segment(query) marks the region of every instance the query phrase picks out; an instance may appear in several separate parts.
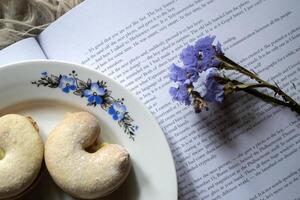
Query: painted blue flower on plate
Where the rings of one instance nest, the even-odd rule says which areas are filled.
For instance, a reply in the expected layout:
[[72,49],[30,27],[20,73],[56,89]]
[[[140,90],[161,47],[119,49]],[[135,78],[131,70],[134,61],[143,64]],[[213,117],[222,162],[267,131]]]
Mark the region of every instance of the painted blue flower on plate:
[[62,77],[61,75],[59,86],[59,88],[61,88],[63,92],[68,93],[71,91],[74,91],[76,89],[75,80],[73,77],[69,77],[64,75]]
[[103,97],[106,93],[106,92],[105,88],[101,87],[98,83],[92,83],[90,89],[87,89],[83,92],[85,97],[87,97],[89,103],[96,103],[94,104],[99,105],[103,104]]
[[123,119],[126,112],[126,106],[124,105],[120,102],[116,102],[114,103],[113,103],[111,107],[108,109],[108,113],[111,115],[114,120],[119,121]]

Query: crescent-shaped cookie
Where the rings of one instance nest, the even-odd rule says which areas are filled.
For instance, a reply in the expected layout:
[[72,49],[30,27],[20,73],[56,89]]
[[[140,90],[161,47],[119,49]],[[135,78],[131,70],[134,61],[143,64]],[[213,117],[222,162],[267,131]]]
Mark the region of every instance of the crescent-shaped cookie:
[[43,143],[41,138],[39,135],[36,123],[30,118],[15,114],[8,114],[0,118],[0,199],[11,199],[20,195],[31,186],[36,179],[40,171],[43,160]]
[[68,114],[60,124],[52,131],[47,139],[45,147],[45,159],[47,168],[57,185],[72,196],[84,199],[92,199],[105,196],[117,189],[124,181],[128,175],[130,170],[130,158],[128,152],[121,146],[114,144],[106,144],[93,153],[86,150],[93,145],[97,139],[100,133],[100,128],[98,120],[92,115],[86,112],[79,112],[77,113]]

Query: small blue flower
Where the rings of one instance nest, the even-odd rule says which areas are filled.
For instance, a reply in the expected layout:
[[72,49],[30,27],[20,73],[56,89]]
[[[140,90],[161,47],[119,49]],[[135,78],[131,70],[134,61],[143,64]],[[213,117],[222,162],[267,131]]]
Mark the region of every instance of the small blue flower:
[[213,45],[214,39],[215,41],[216,36],[207,36],[203,38],[202,38],[197,41],[196,40],[195,46],[195,50],[198,52],[204,49],[211,48]]
[[197,69],[193,68],[186,68],[187,75],[188,79],[189,80],[184,83],[188,84],[193,83],[198,81],[199,77],[199,73],[198,73]]
[[183,68],[176,66],[178,65],[172,64],[170,70],[171,74],[170,72],[170,79],[174,81],[175,82],[184,83],[187,79],[187,73]]
[[170,79],[177,83],[182,84],[189,84],[197,81],[199,77],[198,71],[194,68],[183,68],[176,66],[178,65],[172,64],[170,70]]
[[63,92],[68,93],[73,90],[76,90],[75,80],[74,78],[63,75],[60,80],[59,87],[60,88],[61,88]]
[[198,53],[195,49],[194,47],[189,45],[187,48],[183,49],[182,53],[181,51],[180,57],[183,63],[186,68],[197,68],[198,62]]
[[220,55],[224,55],[224,52],[223,52],[221,44],[218,42],[215,48],[217,49],[215,49],[217,54]]
[[48,76],[48,74],[45,70],[45,72],[43,72],[40,74],[44,77]]
[[105,95],[106,91],[106,89],[98,85],[100,84],[97,83],[92,83],[90,89],[88,89],[84,90],[84,96],[88,98],[88,102],[91,103],[95,103],[96,105],[99,104],[103,104],[103,96]]
[[173,100],[178,101],[185,104],[186,105],[190,105],[191,103],[190,95],[188,91],[188,86],[185,84],[181,85],[180,84],[178,88],[171,87],[169,91],[170,95],[172,96]]
[[216,56],[219,55],[223,55],[222,48],[221,50],[221,45],[219,42],[216,47],[215,45],[214,47],[213,43],[215,39],[215,36],[208,36],[198,40],[195,44],[195,51],[198,52],[200,62],[198,67],[200,71],[204,71],[208,69],[213,67],[218,68],[218,67],[221,63],[220,61],[216,59]]
[[224,86],[218,83],[214,78],[219,76],[218,71],[216,68],[210,68],[206,71],[205,88],[205,94],[203,98],[203,99],[207,101],[220,103],[223,102],[224,98]]
[[123,119],[127,109],[125,105],[124,105],[120,102],[114,102],[110,108],[109,107],[108,112],[111,116],[112,114],[112,118],[117,121],[121,121]]

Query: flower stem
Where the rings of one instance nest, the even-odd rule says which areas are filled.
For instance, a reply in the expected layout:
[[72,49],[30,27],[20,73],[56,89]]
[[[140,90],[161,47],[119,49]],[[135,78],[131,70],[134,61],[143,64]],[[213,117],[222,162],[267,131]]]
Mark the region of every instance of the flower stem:
[[300,110],[300,105],[291,97],[282,90],[280,88],[277,84],[273,85],[262,79],[256,74],[253,72],[252,72],[241,66],[227,57],[223,55],[218,55],[217,58],[218,59],[222,62],[222,65],[221,66],[225,69],[230,70],[234,70],[239,72],[247,76],[252,79],[257,81],[260,84],[255,85],[254,83],[252,87],[263,87],[271,89],[274,93],[280,95],[285,102],[286,104],[290,105],[289,107]]
[[218,55],[217,58],[224,64],[221,66],[225,69],[238,71],[239,72],[255,80],[260,83],[266,83],[266,81],[265,81],[259,77],[254,73],[241,66],[227,57],[223,55]]
[[259,98],[267,102],[271,103],[288,107],[293,111],[297,112],[300,116],[300,105],[296,103],[295,105],[292,101],[288,101],[285,99],[282,100],[277,98],[274,96],[269,95],[257,90],[256,88],[263,88],[265,87],[270,88],[265,85],[266,84],[260,83],[248,83],[250,84],[239,82],[241,81],[233,80],[223,77],[217,77],[217,79],[216,80],[222,84],[225,85],[227,84],[229,88],[235,91],[243,91],[254,96]]
[[242,90],[246,92],[248,92],[247,93],[257,97],[267,102],[274,103],[278,105],[286,106],[290,108],[293,111],[300,115],[300,106],[298,105],[294,105],[290,103],[280,100],[274,97],[260,92],[254,89],[250,88],[246,88]]

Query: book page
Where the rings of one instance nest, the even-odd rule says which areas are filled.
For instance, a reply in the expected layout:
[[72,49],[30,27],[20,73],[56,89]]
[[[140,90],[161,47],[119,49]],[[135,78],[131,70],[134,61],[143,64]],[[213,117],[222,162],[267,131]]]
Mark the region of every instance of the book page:
[[46,59],[46,58],[43,52],[35,38],[27,38],[9,46],[5,48],[0,51],[0,65],[3,65],[15,62],[28,60],[37,59]]
[[259,74],[263,78],[279,85],[300,103],[300,12],[300,0],[229,0],[225,1],[219,0],[158,0],[148,1],[126,0],[94,1],[88,0],[67,14],[43,32],[39,38],[40,44],[50,59],[59,59],[83,64],[96,69],[119,82],[137,96],[148,108],[156,118],[164,132],[170,145],[176,163],[179,191],[179,199],[190,200],[215,200],[219,199],[234,200],[266,200],[299,199],[300,195],[300,120],[299,116],[285,108],[265,103],[249,95],[241,93],[228,97],[223,105],[210,104],[210,110],[195,115],[192,108],[173,102],[168,93],[169,87],[174,85],[169,78],[169,66],[173,63],[181,64],[179,60],[179,53],[188,44],[193,44],[197,39],[207,35],[216,35],[227,56]]

